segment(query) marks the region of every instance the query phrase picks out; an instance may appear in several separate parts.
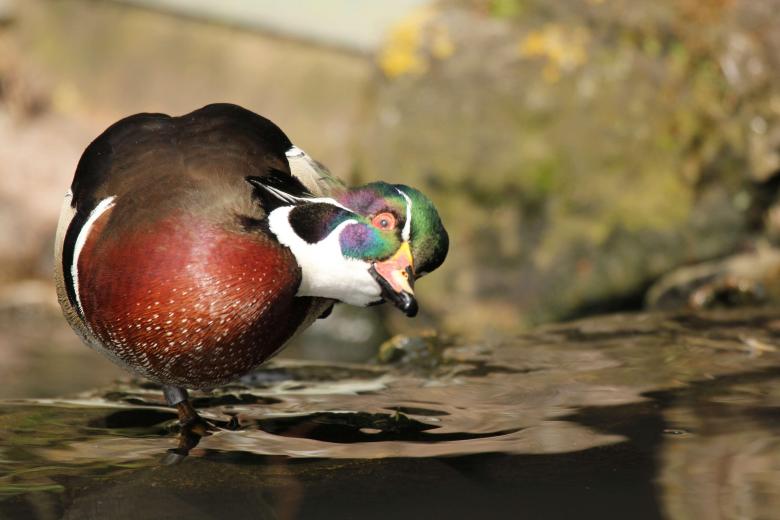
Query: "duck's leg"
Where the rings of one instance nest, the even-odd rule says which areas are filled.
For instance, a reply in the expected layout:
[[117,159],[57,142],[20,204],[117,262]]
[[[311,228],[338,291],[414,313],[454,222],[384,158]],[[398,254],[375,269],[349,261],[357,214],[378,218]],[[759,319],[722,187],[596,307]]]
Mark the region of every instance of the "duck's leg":
[[176,451],[185,456],[189,451],[197,445],[201,437],[209,435],[209,430],[212,429],[211,425],[199,416],[189,399],[186,388],[164,385],[163,391],[167,404],[177,408],[181,430],[179,440],[179,445]]
[[189,400],[188,392],[185,388],[165,385],[163,388],[164,397],[168,405],[177,408],[180,423],[183,428],[191,423],[195,422],[200,418]]

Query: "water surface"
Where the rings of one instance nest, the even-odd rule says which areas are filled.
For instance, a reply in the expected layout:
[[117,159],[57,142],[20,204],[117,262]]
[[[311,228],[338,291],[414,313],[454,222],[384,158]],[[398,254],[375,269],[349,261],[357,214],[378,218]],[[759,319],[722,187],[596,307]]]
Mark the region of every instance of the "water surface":
[[218,429],[174,465],[167,450],[176,446],[176,414],[163,406],[159,389],[139,381],[117,384],[68,398],[0,400],[0,518],[629,518],[775,518],[780,508],[780,367],[780,320],[768,313],[755,311],[687,316],[614,316],[554,326],[492,344],[427,337],[403,342],[393,364],[341,364],[282,359],[235,385],[196,397],[196,404]]

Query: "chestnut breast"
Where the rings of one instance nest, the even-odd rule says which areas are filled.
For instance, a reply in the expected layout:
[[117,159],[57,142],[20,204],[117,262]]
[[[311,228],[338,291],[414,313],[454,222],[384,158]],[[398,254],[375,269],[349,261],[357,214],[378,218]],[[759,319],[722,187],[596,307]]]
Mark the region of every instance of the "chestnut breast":
[[131,368],[145,376],[162,383],[188,387],[204,388],[222,384],[246,373],[275,353],[304,322],[312,306],[311,299],[294,297],[301,277],[292,254],[261,232],[249,233],[227,228],[192,215],[174,211],[150,225],[114,227],[110,221],[123,211],[120,198],[116,205],[104,213],[94,224],[78,260],[80,302],[84,319],[102,345]]

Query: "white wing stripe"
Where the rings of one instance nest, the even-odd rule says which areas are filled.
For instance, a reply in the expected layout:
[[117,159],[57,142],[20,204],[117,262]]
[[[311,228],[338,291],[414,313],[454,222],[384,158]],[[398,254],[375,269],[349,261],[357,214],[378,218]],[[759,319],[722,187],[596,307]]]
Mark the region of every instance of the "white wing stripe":
[[302,197],[298,197],[273,187],[263,184],[263,187],[271,194],[283,201],[294,204],[295,202],[318,203],[324,203],[332,205],[353,213],[353,211],[332,198],[326,197],[316,197],[310,198]]
[[289,149],[287,150],[285,154],[288,158],[297,157],[301,157],[306,155],[304,151],[296,146],[294,145]]

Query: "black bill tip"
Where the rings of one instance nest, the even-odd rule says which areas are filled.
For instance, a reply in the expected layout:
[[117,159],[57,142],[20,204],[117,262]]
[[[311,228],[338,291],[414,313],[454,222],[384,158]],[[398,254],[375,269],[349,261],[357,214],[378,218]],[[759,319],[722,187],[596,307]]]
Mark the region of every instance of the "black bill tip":
[[403,291],[402,293],[398,294],[400,302],[394,302],[397,307],[409,317],[413,317],[417,315],[419,309],[418,304],[416,298],[412,295]]
[[369,271],[381,288],[381,294],[383,299],[392,303],[408,317],[413,317],[417,315],[419,308],[417,301],[414,295],[405,291],[397,292],[391,287],[390,283],[379,274],[372,265]]

